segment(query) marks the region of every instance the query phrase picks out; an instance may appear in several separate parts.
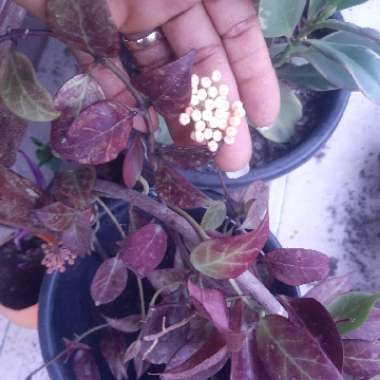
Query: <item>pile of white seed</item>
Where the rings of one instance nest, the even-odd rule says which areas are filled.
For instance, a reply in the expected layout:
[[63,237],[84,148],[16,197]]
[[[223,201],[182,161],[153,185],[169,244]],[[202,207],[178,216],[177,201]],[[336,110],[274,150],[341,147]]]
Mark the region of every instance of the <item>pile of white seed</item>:
[[215,70],[210,77],[200,77],[194,73],[192,76],[192,96],[190,104],[186,109],[185,112],[180,114],[179,119],[180,124],[184,126],[192,125],[194,130],[191,134],[191,138],[195,141],[201,144],[207,144],[208,148],[211,152],[216,152],[223,142],[230,145],[234,144],[238,132],[238,128],[241,124],[242,118],[246,116],[246,112],[241,101],[236,101],[232,104],[228,101],[229,87],[224,84],[220,84],[222,76],[220,71]]

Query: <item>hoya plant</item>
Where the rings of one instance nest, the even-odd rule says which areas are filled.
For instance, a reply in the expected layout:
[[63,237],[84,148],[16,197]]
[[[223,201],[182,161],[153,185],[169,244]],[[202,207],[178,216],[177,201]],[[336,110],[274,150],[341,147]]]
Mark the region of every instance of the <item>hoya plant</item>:
[[[215,152],[209,145],[181,146],[164,146],[157,142],[157,124],[155,113],[185,121],[192,94],[200,85],[193,73],[194,51],[160,68],[130,78],[115,59],[119,53],[119,37],[105,0],[74,1],[47,0],[48,30],[8,30],[1,38],[1,131],[2,135],[0,175],[0,223],[18,229],[17,239],[39,238],[47,273],[62,272],[91,253],[99,256],[100,263],[91,283],[90,292],[92,300],[104,322],[88,331],[76,331],[65,339],[66,349],[52,360],[70,360],[77,380],[102,378],[92,348],[82,341],[91,334],[102,333],[100,349],[115,379],[139,378],[148,372],[166,380],[228,378],[235,380],[369,379],[380,374],[379,311],[375,306],[380,294],[351,291],[349,276],[329,278],[329,258],[322,253],[305,249],[279,249],[263,251],[269,236],[268,189],[264,183],[254,183],[246,188],[230,190],[221,182],[224,193],[213,197],[200,191],[184,178],[179,170],[213,164]],[[92,56],[93,64],[64,84],[53,98],[38,82],[30,60],[15,49],[18,38],[29,38],[47,33]],[[49,163],[54,172],[54,180],[47,184],[38,166],[25,154],[27,161],[35,177],[35,182],[24,178],[11,169],[26,121],[52,121],[50,147],[37,142],[40,164]],[[94,73],[99,67],[116,76],[133,97],[132,105],[106,98],[104,90],[96,80]],[[98,234],[105,213],[119,232],[115,250],[104,250]],[[304,297],[295,299],[277,295],[272,287],[274,279],[292,287],[312,283],[313,287]],[[110,316],[101,308],[119,301],[126,291],[131,297],[126,315]],[[244,116],[244,109],[240,103],[228,106],[220,88],[221,106],[229,119]],[[108,198],[123,201],[129,216],[128,223],[121,222],[108,204]],[[10,26],[18,20],[13,4],[7,2]],[[209,73],[217,83],[219,74]],[[231,136],[219,128],[224,139]],[[316,13],[325,8],[321,1]],[[129,287],[138,291],[128,293]]]
[[269,46],[271,57],[281,83],[282,107],[281,115],[274,126],[268,130],[258,129],[264,136],[276,142],[284,142],[289,141],[295,132],[295,126],[303,114],[302,103],[299,97],[299,90],[303,89],[320,92],[341,89],[352,91],[361,91],[366,97],[375,102],[380,103],[380,33],[373,29],[360,27],[354,24],[344,21],[339,17],[332,18],[338,12],[350,7],[364,3],[366,0],[262,0],[257,3],[261,24]]

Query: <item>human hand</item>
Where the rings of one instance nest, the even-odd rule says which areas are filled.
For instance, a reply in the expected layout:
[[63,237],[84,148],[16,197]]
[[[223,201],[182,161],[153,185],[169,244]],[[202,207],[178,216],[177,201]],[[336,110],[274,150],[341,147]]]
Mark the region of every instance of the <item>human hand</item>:
[[[259,127],[269,126],[276,120],[280,106],[280,99],[277,81],[255,11],[250,0],[108,0],[111,12],[118,29],[130,39],[159,27],[166,38],[148,48],[132,52],[140,69],[148,70],[168,62],[187,53],[192,49],[196,49],[197,54],[194,72],[200,76],[210,76],[214,69],[221,71],[224,83],[230,87],[230,101],[241,99],[251,120]],[[216,162],[222,170],[230,172],[238,171],[247,166],[251,156],[251,139],[247,123],[244,121],[239,128],[239,132],[234,145],[223,145],[216,158]],[[125,92],[120,94],[124,86],[107,70],[98,67],[95,78],[100,82],[108,97],[112,98],[116,96],[123,98],[126,102],[131,102],[131,95]],[[16,2],[41,18],[45,18],[45,10],[46,0],[16,0]],[[178,144],[186,144],[190,142],[188,129],[175,126],[170,127],[174,141]],[[86,64],[85,54],[77,57]]]

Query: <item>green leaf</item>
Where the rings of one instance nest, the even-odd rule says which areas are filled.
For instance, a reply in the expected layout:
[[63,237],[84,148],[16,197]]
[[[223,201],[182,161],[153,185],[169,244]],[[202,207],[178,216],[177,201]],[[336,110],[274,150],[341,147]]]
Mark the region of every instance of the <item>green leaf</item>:
[[359,31],[341,31],[333,33],[323,38],[323,41],[327,41],[333,43],[341,44],[345,46],[352,46],[350,45],[366,47],[371,50],[380,55],[380,33],[376,31],[371,29],[359,28]]
[[214,230],[218,229],[223,223],[226,218],[227,214],[226,206],[223,201],[218,201],[211,204],[208,208],[202,219],[201,226],[205,231]]
[[332,84],[317,71],[311,64],[301,65],[286,64],[278,69],[277,72],[279,79],[297,87],[298,88],[302,88],[309,89],[315,91],[327,91],[336,89],[337,87]]
[[281,106],[280,115],[274,125],[268,128],[258,128],[257,131],[266,138],[277,143],[286,143],[292,138],[295,132],[296,123],[301,119],[303,110],[302,104],[293,90],[283,83],[280,83],[281,101]]
[[305,59],[312,64],[312,65],[327,81],[331,83],[338,88],[340,88],[352,91],[357,91],[358,87],[350,74],[343,65],[325,54],[312,46],[307,49],[302,49],[295,53],[297,55]]
[[8,109],[18,116],[24,119],[37,122],[46,122],[51,121],[59,117],[60,113],[56,111],[50,94],[39,83],[31,61],[24,55],[18,52],[13,52],[3,61],[2,72],[2,76],[0,86],[0,95]]
[[285,36],[290,37],[293,33],[303,14],[306,4],[306,0],[260,0],[259,16],[261,24],[265,37],[276,37]]
[[331,303],[327,308],[335,321],[342,321],[337,324],[339,332],[343,335],[357,329],[367,320],[371,309],[380,298],[380,293],[375,294],[360,292],[350,292],[341,296]]
[[325,40],[309,40],[309,42],[326,56],[342,65],[344,68],[350,75],[364,95],[375,102],[380,102],[380,55],[365,47],[354,45],[345,45],[336,43],[332,43]]
[[[368,0],[310,0],[308,15],[309,19],[317,18],[322,12],[325,12],[325,17],[327,18],[337,11],[341,10],[361,4]],[[325,10],[332,9],[331,13]]]

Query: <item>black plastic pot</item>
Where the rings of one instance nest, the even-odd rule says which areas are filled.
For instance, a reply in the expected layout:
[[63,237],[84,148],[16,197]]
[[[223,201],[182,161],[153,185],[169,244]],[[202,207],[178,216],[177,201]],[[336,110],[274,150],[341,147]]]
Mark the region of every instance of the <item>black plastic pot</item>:
[[[350,95],[349,91],[339,90],[326,92],[315,104],[319,118],[318,125],[310,134],[306,139],[283,156],[258,168],[252,168],[246,176],[233,180],[225,178],[226,184],[230,187],[234,187],[243,186],[258,180],[267,181],[283,176],[299,167],[310,159],[324,146],[335,130],[341,119],[346,108]],[[191,171],[185,171],[184,174],[193,184],[202,189],[215,189],[220,187],[220,180],[218,175],[214,174]]]
[[[42,287],[39,300],[39,335],[43,359],[47,362],[64,349],[63,338],[73,339],[76,334],[80,334],[95,326],[104,323],[93,303],[90,296],[90,284],[95,272],[101,261],[95,254],[80,260],[72,267],[67,269],[65,273],[57,273],[45,276]],[[111,252],[114,248],[114,243],[119,238],[117,230],[107,218],[102,218],[99,239],[104,249]],[[48,371],[52,380],[76,380],[70,364],[59,361],[49,366]],[[98,348],[99,335],[94,334],[85,342],[93,347],[97,362],[102,374],[102,380],[114,380]],[[294,297],[298,296],[297,289],[274,281],[271,291]],[[115,202],[112,209],[120,221],[128,219],[128,212],[124,202]],[[271,234],[264,251],[270,251],[280,247],[279,241]],[[138,308],[137,292],[128,294],[136,299],[132,306]],[[141,380],[151,380],[159,378],[146,375]],[[228,379],[228,376],[219,375],[219,380]]]

